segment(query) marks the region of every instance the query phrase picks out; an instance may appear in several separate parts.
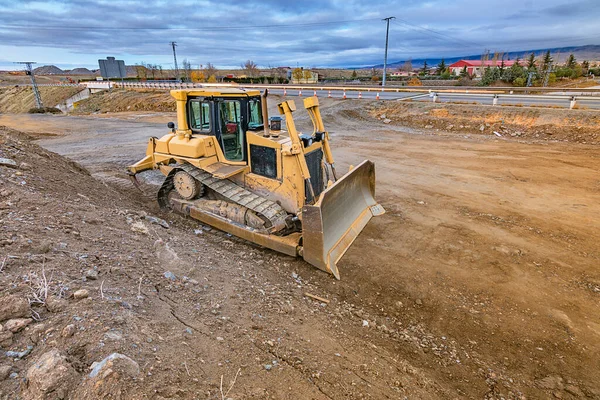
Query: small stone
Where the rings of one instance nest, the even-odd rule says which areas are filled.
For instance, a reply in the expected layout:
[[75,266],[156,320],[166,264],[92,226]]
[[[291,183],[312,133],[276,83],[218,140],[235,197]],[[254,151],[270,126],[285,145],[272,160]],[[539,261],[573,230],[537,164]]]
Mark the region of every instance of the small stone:
[[5,166],[13,168],[17,168],[17,164],[14,160],[6,158],[0,158],[0,166]]
[[90,269],[86,271],[84,275],[86,279],[93,280],[99,279],[98,278],[98,271],[94,269]]
[[170,228],[169,227],[169,225],[165,220],[155,217],[146,215],[144,218],[151,223],[159,225],[166,229]]
[[12,319],[7,321],[4,325],[4,329],[5,329],[12,332],[12,333],[16,333],[22,330],[23,329],[33,321],[33,319],[29,318],[21,318],[17,319]]
[[576,397],[585,397],[585,395],[582,390],[578,387],[574,385],[566,385],[565,390],[567,392],[571,394]]
[[90,378],[94,378],[99,377],[100,380],[107,374],[114,372],[121,373],[119,374],[131,378],[135,378],[140,372],[139,364],[127,356],[119,353],[113,353],[99,362],[95,362],[92,366],[92,370],[89,375]]
[[70,324],[66,326],[65,326],[62,331],[61,334],[62,337],[67,338],[73,336],[76,331],[76,328],[74,324]]
[[433,125],[425,125],[424,128],[427,129],[432,129],[433,127]]
[[26,349],[20,352],[18,351],[9,351],[5,352],[6,357],[12,358],[21,359],[25,357],[30,354],[33,349],[33,346],[29,345]]
[[199,283],[198,281],[194,279],[190,279],[189,282],[190,284],[194,285],[198,285]]
[[423,303],[421,299],[416,299],[415,302],[417,305],[422,305]]
[[222,337],[218,337],[220,336],[216,337],[216,340],[219,341],[224,341],[224,338]]
[[383,120],[383,123],[387,124],[391,123],[391,119],[387,119],[387,118]]
[[485,126],[483,125],[482,124],[479,128],[479,129],[482,133],[485,129]]
[[10,379],[14,379],[18,378],[18,374],[15,372],[14,372],[10,374],[9,377]]
[[10,372],[12,368],[10,365],[0,365],[0,381],[2,381],[8,378],[10,374]]
[[187,327],[185,331],[187,331],[185,332],[191,335],[193,334],[193,330],[191,328]]
[[387,118],[386,114],[381,114],[380,117],[380,119],[386,119]]
[[275,346],[274,345],[274,342],[270,340],[269,339],[266,343],[271,347]]
[[86,289],[80,289],[73,293],[73,295],[74,299],[78,300],[87,298],[88,296],[89,298],[89,291]]
[[364,327],[368,327],[369,325],[369,321],[365,320],[362,321],[362,326]]
[[110,341],[121,341],[123,338],[122,334],[118,332],[106,332],[104,336],[105,340]]
[[61,298],[57,296],[52,295],[47,297],[46,304],[45,303],[46,308],[49,312],[56,313],[61,312],[65,310],[68,304],[66,300]]
[[168,279],[172,281],[175,281],[177,279],[175,274],[174,273],[170,271],[166,271],[163,275],[166,279]]
[[270,371],[271,370],[273,366],[270,364],[265,364],[264,367],[267,371]]
[[25,162],[21,162],[19,165],[19,168],[23,170],[28,171],[32,169],[31,165]]

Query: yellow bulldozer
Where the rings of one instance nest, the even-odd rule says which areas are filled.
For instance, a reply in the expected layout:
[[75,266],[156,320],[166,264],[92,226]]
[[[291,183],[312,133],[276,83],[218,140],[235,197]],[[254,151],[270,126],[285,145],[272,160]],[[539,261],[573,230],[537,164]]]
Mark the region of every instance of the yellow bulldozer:
[[285,117],[285,130],[281,130],[282,117],[269,118],[267,108],[267,90],[261,95],[260,91],[231,88],[211,89],[171,90],[177,105],[177,129],[172,122],[167,125],[171,132],[160,138],[150,137],[144,159],[126,168],[130,176],[149,169],[159,169],[166,177],[158,192],[158,202],[161,207],[182,213],[211,226],[260,245],[291,256],[300,256],[309,263],[340,278],[336,264],[372,217],[383,214],[385,209],[374,200],[375,182],[374,163],[366,160],[338,178],[331,150],[329,134],[324,128],[317,97],[304,98],[304,104],[314,128],[312,134],[303,134],[296,129],[293,117],[296,106],[292,99],[278,104],[279,113]]

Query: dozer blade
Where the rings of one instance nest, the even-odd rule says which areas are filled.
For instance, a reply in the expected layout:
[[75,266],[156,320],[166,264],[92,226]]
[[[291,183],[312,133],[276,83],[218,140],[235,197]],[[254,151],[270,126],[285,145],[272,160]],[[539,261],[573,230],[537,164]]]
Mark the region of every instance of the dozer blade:
[[303,258],[309,263],[327,272],[331,273],[339,280],[340,276],[336,264],[372,217],[383,214],[386,210],[374,200],[375,184],[375,173],[373,161],[365,160],[330,187],[323,191],[317,203],[303,207],[302,216]]

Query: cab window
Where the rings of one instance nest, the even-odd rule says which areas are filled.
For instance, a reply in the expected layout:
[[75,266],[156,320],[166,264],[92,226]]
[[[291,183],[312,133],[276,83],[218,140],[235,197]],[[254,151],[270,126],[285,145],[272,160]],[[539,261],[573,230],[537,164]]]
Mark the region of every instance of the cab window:
[[190,119],[189,123],[191,130],[196,130],[208,132],[211,131],[210,104],[209,102],[201,101],[189,101],[189,112],[188,114]]
[[249,99],[249,113],[248,130],[257,130],[263,128],[263,121],[261,103],[259,99]]
[[226,158],[231,161],[241,161],[244,159],[243,144],[243,135],[244,133],[241,127],[241,103],[237,100],[224,100],[219,105],[219,112],[221,127],[221,143],[223,152]]

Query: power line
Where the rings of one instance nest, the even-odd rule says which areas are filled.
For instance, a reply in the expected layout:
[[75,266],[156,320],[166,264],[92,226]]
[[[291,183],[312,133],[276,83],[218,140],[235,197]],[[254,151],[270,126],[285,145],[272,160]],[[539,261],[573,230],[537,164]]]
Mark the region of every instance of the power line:
[[231,30],[245,30],[273,28],[279,29],[289,27],[326,26],[326,25],[372,21],[377,20],[377,18],[370,18],[368,19],[340,20],[308,23],[286,24],[256,25],[230,26],[219,26],[197,27],[188,28],[176,27],[155,26],[149,27],[118,27],[96,26],[69,26],[71,25],[60,26],[46,25],[48,26],[20,24],[1,24],[0,28],[22,28],[48,30],[77,30],[100,31],[105,30],[109,31],[116,30],[141,30],[161,30],[184,31],[208,31]]
[[462,39],[451,36],[416,24],[411,23],[403,19],[398,19],[399,22],[410,27],[422,30],[429,33],[433,35],[437,35],[439,37],[447,39],[472,46],[475,45],[475,46],[486,47],[480,43]]

